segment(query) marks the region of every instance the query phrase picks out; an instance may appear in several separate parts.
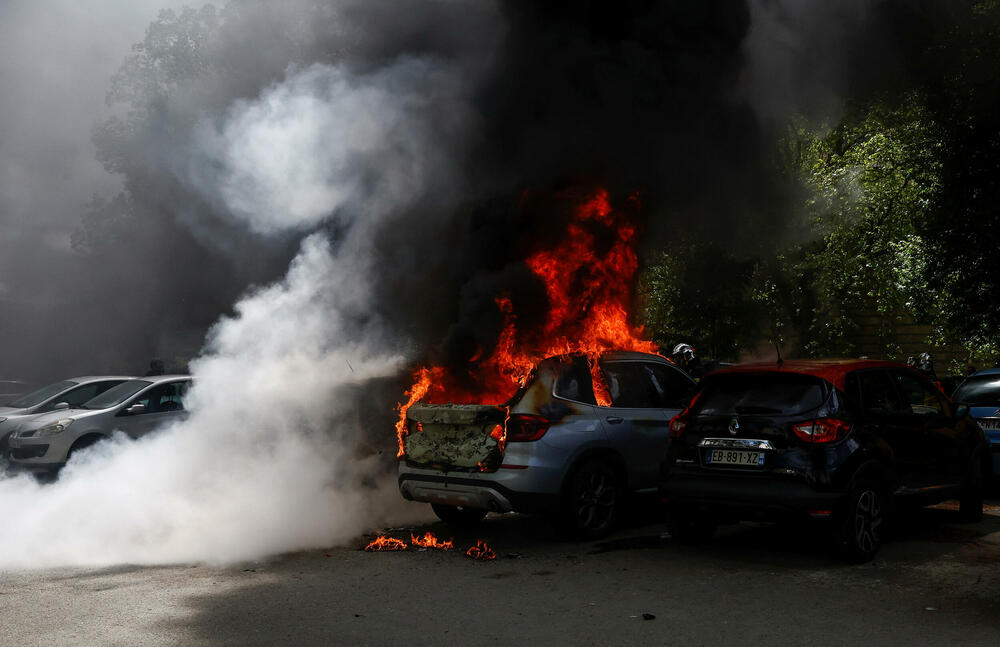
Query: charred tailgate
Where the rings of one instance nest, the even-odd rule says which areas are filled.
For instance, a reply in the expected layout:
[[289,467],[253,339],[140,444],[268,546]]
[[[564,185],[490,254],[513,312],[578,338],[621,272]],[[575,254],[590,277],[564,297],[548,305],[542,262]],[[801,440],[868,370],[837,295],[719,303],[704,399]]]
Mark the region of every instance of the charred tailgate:
[[418,403],[411,406],[407,413],[407,434],[404,440],[405,458],[408,466],[446,471],[493,472],[500,466],[503,452],[502,442],[507,411],[504,407],[488,405],[463,405],[459,404],[427,405]]

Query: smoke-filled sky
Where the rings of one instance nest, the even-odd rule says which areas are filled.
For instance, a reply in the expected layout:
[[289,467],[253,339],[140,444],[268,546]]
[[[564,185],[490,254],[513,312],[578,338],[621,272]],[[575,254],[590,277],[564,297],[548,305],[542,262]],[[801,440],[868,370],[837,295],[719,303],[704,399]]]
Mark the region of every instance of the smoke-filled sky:
[[[16,0],[0,6],[0,378],[59,379],[71,374],[141,372],[152,355],[181,368],[190,360],[196,378],[192,419],[145,442],[108,444],[71,466],[63,480],[41,489],[23,478],[0,480],[0,514],[33,497],[32,513],[0,540],[0,556],[22,555],[19,565],[236,559],[340,541],[400,513],[376,471],[378,460],[356,461],[356,447],[391,445],[392,408],[408,366],[431,355],[450,357],[471,338],[483,341],[499,289],[523,308],[538,301],[538,290],[519,262],[532,245],[550,238],[563,222],[555,201],[518,201],[525,189],[544,195],[602,182],[616,195],[643,193],[645,248],[668,243],[679,228],[716,232],[721,244],[763,244],[780,234],[788,188],[768,168],[770,127],[793,110],[835,113],[871,2],[716,1],[712,2],[491,2],[456,0],[234,2],[190,9],[165,1],[83,3]],[[61,540],[83,527],[73,545]]]

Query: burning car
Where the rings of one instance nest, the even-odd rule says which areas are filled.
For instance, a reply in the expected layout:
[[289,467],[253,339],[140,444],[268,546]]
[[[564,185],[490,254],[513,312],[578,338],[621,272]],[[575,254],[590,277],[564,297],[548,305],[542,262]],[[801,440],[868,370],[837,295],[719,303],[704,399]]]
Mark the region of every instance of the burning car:
[[890,507],[908,502],[924,505],[958,497],[960,518],[973,522],[983,515],[983,477],[989,471],[988,450],[982,430],[973,422],[967,405],[956,405],[921,373],[898,363],[869,360],[806,360],[748,364],[721,370],[705,378],[690,407],[671,421],[671,440],[663,470],[661,490],[670,505],[670,531],[681,540],[708,537],[717,522],[747,519],[809,518],[832,523],[831,535],[849,558],[859,561],[870,560],[879,549]]
[[399,468],[399,488],[405,499],[430,503],[441,520],[457,525],[477,523],[489,512],[550,512],[567,533],[590,538],[606,535],[614,526],[623,498],[631,493],[656,492],[660,460],[667,447],[669,420],[688,404],[696,383],[672,362],[650,353],[615,351],[592,358],[582,354],[559,355],[540,362],[512,399],[502,405],[450,404],[412,404],[406,413]]

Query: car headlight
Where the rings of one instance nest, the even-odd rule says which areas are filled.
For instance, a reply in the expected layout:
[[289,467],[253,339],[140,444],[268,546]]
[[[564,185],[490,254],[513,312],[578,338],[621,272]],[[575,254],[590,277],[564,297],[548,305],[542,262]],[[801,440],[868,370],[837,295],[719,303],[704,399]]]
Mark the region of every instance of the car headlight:
[[7,419],[7,417],[0,417],[0,423],[5,422]]
[[37,436],[53,435],[61,432],[72,424],[75,420],[68,418],[63,418],[38,429],[36,433]]

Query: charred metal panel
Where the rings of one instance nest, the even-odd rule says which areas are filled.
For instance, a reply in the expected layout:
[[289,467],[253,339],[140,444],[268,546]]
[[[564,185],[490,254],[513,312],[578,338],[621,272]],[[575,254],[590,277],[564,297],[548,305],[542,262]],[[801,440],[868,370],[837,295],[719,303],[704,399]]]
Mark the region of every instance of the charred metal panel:
[[408,465],[445,471],[494,471],[499,467],[502,457],[497,439],[491,435],[497,425],[504,425],[508,412],[502,407],[483,405],[427,405],[418,403],[412,406],[407,413],[409,432],[405,439],[405,452]]

